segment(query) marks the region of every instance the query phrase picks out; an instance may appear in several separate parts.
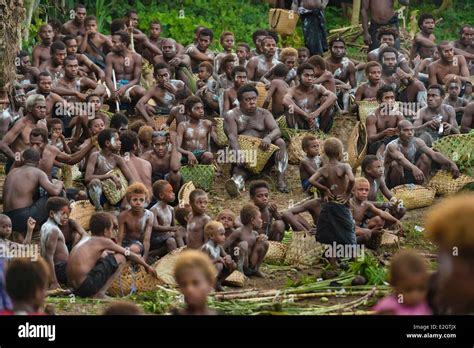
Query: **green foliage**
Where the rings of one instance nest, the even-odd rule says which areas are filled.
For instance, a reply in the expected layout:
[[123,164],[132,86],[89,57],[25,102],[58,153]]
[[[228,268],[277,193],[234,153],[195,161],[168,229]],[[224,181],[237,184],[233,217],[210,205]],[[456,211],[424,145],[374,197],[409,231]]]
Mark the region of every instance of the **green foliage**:
[[377,285],[382,285],[387,279],[387,271],[384,265],[381,264],[377,258],[371,255],[366,253],[363,259],[350,262],[349,267],[349,272],[360,275],[364,276],[367,280],[368,284]]

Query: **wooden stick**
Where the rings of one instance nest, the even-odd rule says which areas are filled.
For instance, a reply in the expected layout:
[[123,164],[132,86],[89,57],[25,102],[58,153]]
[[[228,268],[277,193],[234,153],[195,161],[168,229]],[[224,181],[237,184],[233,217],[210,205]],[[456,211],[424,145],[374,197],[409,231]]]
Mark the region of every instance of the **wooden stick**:
[[[117,89],[117,85],[115,71],[116,70],[112,69],[112,74],[115,91]],[[120,104],[118,100],[116,98],[116,106],[117,112],[120,111]]]

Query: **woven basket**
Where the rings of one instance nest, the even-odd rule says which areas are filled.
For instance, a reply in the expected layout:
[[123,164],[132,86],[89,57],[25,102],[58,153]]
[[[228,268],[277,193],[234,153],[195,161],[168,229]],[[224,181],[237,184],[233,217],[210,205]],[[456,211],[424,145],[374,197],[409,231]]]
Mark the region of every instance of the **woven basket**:
[[255,167],[250,163],[246,163],[246,167],[251,173],[255,174],[259,174],[263,169],[274,152],[278,150],[277,146],[271,143],[269,147],[266,151],[262,151],[259,147],[262,140],[258,138],[244,135],[240,135],[238,138],[239,146],[241,150],[252,150],[257,151],[256,161],[257,163]]
[[405,185],[398,186],[392,189],[393,194],[398,200],[402,200],[404,207],[408,210],[410,210],[429,206],[433,203],[436,192],[436,190],[431,188],[425,187],[418,185],[409,184]]
[[[257,105],[259,107],[263,107],[264,102],[268,94],[268,90],[265,88],[265,84],[261,82],[259,82],[256,84],[256,88],[258,92]],[[268,108],[271,109],[272,104],[271,102],[271,100]]]
[[367,153],[368,144],[368,140],[365,123],[359,121],[354,128],[349,138],[348,143],[348,160],[353,170],[356,170],[362,162]]
[[94,205],[91,204],[89,200],[84,200],[80,201],[77,201],[70,204],[71,210],[70,214],[70,218],[78,222],[81,227],[85,230],[89,230],[89,224],[91,216],[96,212]]
[[172,131],[176,131],[176,122],[175,118],[169,127],[169,129],[166,124],[167,119],[168,121],[169,115],[157,115],[159,116],[154,116],[153,118],[155,126],[155,129],[159,130],[166,129],[166,128]]
[[189,199],[190,193],[196,189],[192,181],[186,183],[182,185],[178,193],[178,197],[179,205],[180,207],[184,207],[189,204]]
[[239,287],[244,287],[245,283],[248,279],[245,275],[240,272],[236,270],[226,278],[223,284],[230,286]]
[[444,170],[442,171],[438,171],[434,177],[430,181],[428,186],[436,190],[436,194],[441,196],[450,195],[454,194],[460,190],[465,186],[470,183],[474,183],[474,178],[462,174],[455,180],[450,173]]
[[104,195],[110,204],[114,205],[121,201],[125,194],[128,187],[128,181],[118,167],[110,171],[119,178],[121,184],[121,188],[119,191],[112,179],[107,179],[102,182],[102,186]]
[[282,136],[285,140],[289,140],[290,139],[289,130],[285,114],[276,120],[277,124],[280,129]]
[[174,276],[174,270],[176,262],[180,254],[186,247],[182,247],[172,251],[160,259],[152,266],[155,270],[158,276],[158,278],[164,282],[164,284],[175,287],[177,286]]
[[359,120],[365,124],[367,117],[377,109],[380,105],[381,104],[377,101],[361,101],[357,102],[359,110]]
[[299,165],[301,161],[302,161],[306,158],[306,154],[302,148],[302,141],[305,136],[310,134],[316,136],[319,140],[321,145],[324,140],[328,138],[326,134],[317,130],[315,131],[301,131],[292,136],[289,141],[288,150],[287,148],[288,154],[288,159],[290,164],[295,165]]
[[321,244],[315,240],[315,236],[310,234],[306,232],[295,232],[294,230],[292,240],[290,244],[286,253],[285,263],[289,265],[300,266],[311,266],[317,263],[321,257],[323,253],[323,248]]
[[383,230],[382,233],[378,234],[376,237],[372,237],[368,243],[367,242],[367,247],[373,250],[377,250],[380,246],[384,246],[397,245],[399,242],[399,237],[396,235],[385,230]]
[[269,9],[269,28],[272,30],[284,35],[292,35],[294,34],[299,17],[295,12],[282,9]]
[[269,248],[265,256],[264,262],[272,264],[280,264],[284,262],[286,253],[289,246],[282,243],[274,241],[268,241],[269,245]]
[[459,166],[465,167],[469,167],[473,165],[474,157],[474,133],[470,133],[466,134],[458,134],[454,135],[446,136],[438,140],[433,143],[433,149],[441,153],[450,159],[454,162]]
[[181,167],[180,172],[185,183],[186,182],[192,182],[198,188],[208,191],[213,187],[215,169],[213,165],[204,165],[198,164],[200,165],[189,166],[185,166]]
[[216,141],[215,141],[217,145],[221,147],[228,146],[228,138],[224,130],[224,118],[220,117],[216,117],[213,121],[215,126],[217,138]]
[[0,176],[0,201],[3,202],[3,190],[4,184],[6,177],[6,175],[2,174]]
[[110,296],[120,297],[127,296],[132,293],[150,291],[156,290],[158,285],[163,285],[164,283],[161,279],[153,277],[146,272],[143,266],[136,264],[134,268],[138,268],[138,272],[133,270],[131,262],[127,262],[127,263],[122,270],[121,274],[116,278],[107,292]]

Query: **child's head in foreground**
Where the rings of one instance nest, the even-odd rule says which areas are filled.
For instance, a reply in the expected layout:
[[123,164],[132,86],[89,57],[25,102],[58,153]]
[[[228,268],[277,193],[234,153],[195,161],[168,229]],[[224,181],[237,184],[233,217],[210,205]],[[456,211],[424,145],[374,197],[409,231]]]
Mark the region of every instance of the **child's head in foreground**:
[[206,306],[208,294],[213,290],[215,284],[216,274],[216,270],[209,257],[201,251],[193,250],[184,250],[179,256],[175,264],[174,275],[176,281],[180,289],[184,296],[188,308],[201,308]]
[[90,227],[89,228],[92,236],[111,238],[113,230],[113,222],[112,215],[109,213],[103,212],[99,212],[92,215],[89,223]]
[[32,312],[36,312],[43,306],[47,288],[49,281],[49,269],[44,259],[40,257],[35,261],[28,258],[16,258],[8,264],[5,278],[6,290],[13,303],[14,310],[20,303],[22,307],[28,306]]
[[209,221],[205,226],[204,231],[205,235],[208,240],[212,240],[216,245],[223,245],[225,241],[225,229],[222,223],[218,221]]
[[4,214],[0,214],[0,238],[8,239],[11,236],[12,232],[12,224],[11,220],[8,216]]
[[390,284],[395,290],[398,302],[405,306],[416,306],[426,301],[426,297],[428,288],[428,272],[426,262],[419,254],[411,250],[402,250],[392,259],[390,267]]
[[65,225],[68,223],[70,211],[70,204],[68,200],[64,198],[60,197],[50,197],[47,202],[46,206],[47,214],[48,212],[48,217],[55,221],[59,225]]
[[303,136],[302,143],[302,147],[303,151],[307,154],[308,157],[314,157],[319,155],[320,153],[320,143],[319,139],[315,136],[311,134],[310,134]]
[[339,161],[343,160],[343,147],[342,143],[339,139],[332,137],[324,141],[323,150],[328,159],[335,159]]
[[194,214],[205,214],[207,210],[208,201],[208,197],[206,192],[200,189],[196,189],[191,192],[191,193],[189,197],[189,202],[192,210]]
[[249,225],[254,229],[260,229],[262,226],[263,222],[261,217],[261,213],[258,207],[252,204],[249,204],[244,206],[241,210],[240,215],[241,223],[245,226],[249,226]]
[[175,195],[173,191],[173,188],[169,182],[165,180],[157,180],[153,185],[152,190],[153,188],[153,195],[157,200],[162,201],[166,203],[171,203],[175,201]]
[[368,195],[370,191],[370,186],[369,182],[366,178],[360,177],[359,177],[355,179],[355,181],[352,192],[355,198],[360,201],[365,201],[368,199]]
[[217,217],[217,221],[221,222],[226,230],[230,229],[234,227],[235,219],[236,216],[235,215],[230,209],[225,209],[219,213]]
[[383,169],[382,164],[378,157],[374,155],[367,155],[362,162],[361,165],[362,174],[373,179],[377,179],[382,177],[383,173]]
[[257,207],[262,208],[266,207],[268,205],[269,201],[269,190],[270,192],[269,186],[267,182],[263,180],[256,180],[251,183],[249,187],[249,194],[250,198]]
[[131,205],[132,210],[136,210],[136,211],[144,209],[147,205],[150,200],[150,194],[146,186],[139,182],[135,182],[128,187],[126,191],[126,198],[127,202]]

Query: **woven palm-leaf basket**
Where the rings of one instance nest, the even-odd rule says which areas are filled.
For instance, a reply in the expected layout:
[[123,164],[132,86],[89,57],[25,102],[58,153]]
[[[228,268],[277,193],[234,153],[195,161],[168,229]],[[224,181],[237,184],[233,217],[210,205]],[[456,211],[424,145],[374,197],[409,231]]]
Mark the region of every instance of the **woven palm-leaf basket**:
[[399,200],[403,201],[403,204],[406,209],[409,210],[421,208],[429,206],[433,203],[436,192],[435,189],[418,185],[411,184],[407,184],[398,186],[392,189],[394,196]]
[[316,241],[315,236],[307,232],[295,232],[294,230],[291,242],[286,253],[285,259],[285,263],[289,265],[298,266],[303,266],[303,267],[315,265],[319,260],[323,253],[323,247],[320,243]]
[[70,204],[71,211],[70,212],[70,218],[78,222],[81,227],[85,230],[89,230],[89,224],[91,216],[96,212],[93,204],[88,200],[83,200],[81,201],[76,201]]
[[382,230],[382,232],[372,237],[367,244],[367,247],[373,250],[377,250],[380,246],[384,246],[397,245],[399,241],[399,237],[395,234],[389,232],[385,230]]
[[289,140],[290,138],[289,130],[285,114],[276,120],[278,127],[279,127],[282,134],[282,136],[285,140]]
[[[258,82],[256,85],[256,88],[258,92],[257,102],[257,106],[260,107],[262,107],[264,103],[266,97],[268,93],[268,91],[265,87],[265,86],[262,82]],[[269,105],[269,108],[271,108],[271,102]]]
[[164,284],[175,287],[177,286],[174,276],[174,269],[178,258],[180,254],[186,247],[182,247],[172,251],[160,259],[152,266],[155,270],[158,276],[158,278],[164,282]]
[[302,147],[302,141],[305,136],[310,134],[315,136],[320,140],[320,144],[328,137],[325,133],[318,131],[303,131],[296,134],[291,137],[289,141],[288,150],[287,148],[288,154],[288,159],[290,164],[295,165],[299,165],[301,161],[305,160],[306,154]]
[[354,128],[349,138],[347,150],[348,154],[348,160],[353,170],[356,170],[362,162],[367,153],[368,144],[368,140],[366,128],[365,123],[359,121]]
[[269,9],[269,28],[272,30],[284,35],[292,35],[294,34],[299,17],[298,14],[293,11],[289,11],[284,9]]
[[458,134],[446,136],[438,140],[433,143],[433,149],[441,153],[450,159],[458,165],[466,168],[472,166],[474,162],[474,133],[469,133],[467,134]]
[[282,243],[274,241],[268,241],[269,245],[269,248],[265,256],[264,262],[268,263],[273,264],[280,264],[284,262],[288,247],[289,246]]
[[224,130],[224,118],[220,117],[216,117],[213,121],[215,126],[217,138],[216,140],[216,144],[221,147],[227,146],[228,144],[228,138]]
[[271,143],[266,151],[264,151],[259,148],[262,140],[258,138],[250,136],[243,135],[239,135],[238,138],[239,146],[241,150],[252,150],[256,151],[256,165],[252,166],[253,163],[246,163],[246,167],[251,173],[255,174],[259,174],[263,169],[274,152],[278,150],[277,146]]
[[176,131],[176,120],[173,120],[173,121],[169,127],[169,129],[166,123],[169,117],[169,115],[158,115],[153,117],[154,123],[155,125],[155,129],[160,130],[168,129],[172,131]]
[[239,287],[243,287],[248,278],[242,273],[236,270],[228,276],[224,281],[223,284],[230,286]]
[[199,164],[192,166],[185,166],[181,167],[180,172],[183,178],[184,182],[192,182],[198,188],[208,191],[213,187],[215,170],[214,165],[205,165]]
[[190,193],[196,189],[192,181],[191,181],[182,185],[178,193],[178,199],[179,205],[180,207],[184,207],[189,204],[189,199]]
[[132,293],[150,291],[156,290],[157,286],[165,284],[162,280],[151,275],[146,272],[143,266],[137,264],[132,267],[132,262],[128,262],[123,268],[120,275],[116,278],[107,292],[110,296],[119,297],[127,296]]
[[375,111],[380,105],[381,104],[377,101],[361,101],[357,102],[359,110],[359,120],[365,124],[367,117]]
[[102,187],[104,195],[110,204],[114,205],[121,201],[125,194],[128,187],[128,182],[122,172],[117,167],[111,171],[119,180],[121,184],[121,188],[119,190],[112,179],[107,179],[102,182]]
[[140,78],[140,86],[141,86],[147,90],[154,86],[156,82],[153,76],[153,67],[145,58],[143,61],[141,77]]
[[462,174],[455,180],[450,173],[446,171],[442,170],[437,172],[435,176],[431,179],[428,186],[436,190],[436,194],[442,196],[455,194],[457,192],[467,185],[474,182],[474,178]]

